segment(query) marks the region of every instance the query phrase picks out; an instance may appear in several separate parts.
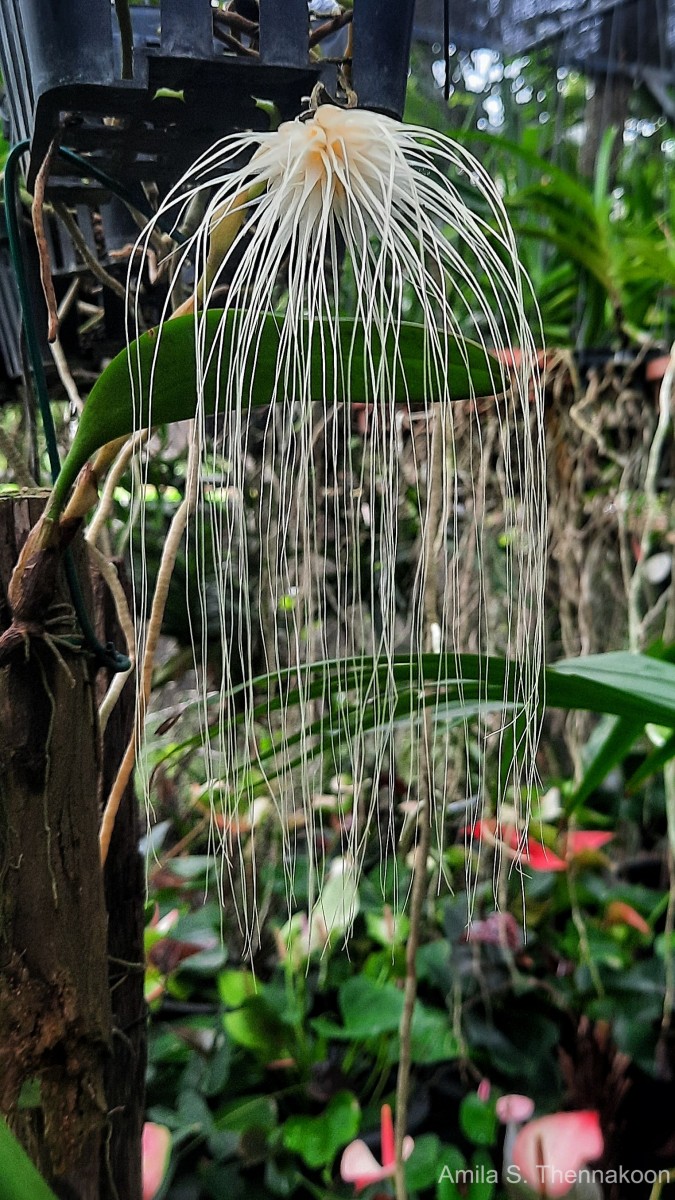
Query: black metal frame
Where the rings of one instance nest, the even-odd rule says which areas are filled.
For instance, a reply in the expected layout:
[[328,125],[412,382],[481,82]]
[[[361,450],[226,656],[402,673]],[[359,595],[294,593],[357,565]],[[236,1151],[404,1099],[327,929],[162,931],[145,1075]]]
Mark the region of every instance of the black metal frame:
[[[266,128],[268,119],[256,104],[258,98],[274,102],[284,119],[296,116],[319,77],[326,81],[326,67],[310,58],[308,0],[260,0],[258,57],[229,55],[214,37],[211,0],[160,0],[160,7],[132,7],[134,50],[133,79],[121,79],[120,37],[110,0],[3,0],[0,15],[0,52],[11,113],[12,140],[31,137],[30,187],[54,137],[128,186],[149,180],[166,189],[218,137],[237,130]],[[360,105],[401,117],[404,101],[415,0],[354,0],[352,31],[352,84]],[[62,160],[54,162],[50,190],[73,202],[85,199],[83,183]],[[156,95],[166,89],[180,93],[182,98]],[[87,183],[87,198],[92,198],[92,182]]]

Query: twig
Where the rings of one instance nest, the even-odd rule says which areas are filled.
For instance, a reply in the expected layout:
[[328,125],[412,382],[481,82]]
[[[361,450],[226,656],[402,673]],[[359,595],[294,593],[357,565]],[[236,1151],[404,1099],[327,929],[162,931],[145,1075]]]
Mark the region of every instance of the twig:
[[54,201],[53,206],[54,211],[65,226],[72,240],[88,268],[101,283],[109,288],[126,303],[130,303],[124,285],[108,273],[91,251],[77,223],[64,204]]
[[[431,791],[428,778],[423,805],[420,809],[418,823],[419,836],[414,856],[414,872],[410,913],[410,927],[406,950],[406,972],[404,994],[404,1004],[400,1027],[400,1055],[397,1078],[396,1101],[396,1178],[396,1200],[407,1200],[403,1154],[403,1143],[406,1131],[408,1110],[411,1061],[411,1045],[412,1025],[417,994],[416,957],[420,942],[420,929],[426,891],[427,862],[430,846],[431,824]],[[428,756],[429,747],[425,743],[425,752]]]
[[658,507],[658,473],[663,449],[671,423],[672,390],[675,379],[675,344],[672,345],[667,369],[664,374],[659,393],[659,414],[656,428],[649,451],[643,491],[645,499],[645,516],[638,559],[630,581],[628,592],[629,645],[632,652],[640,651],[644,628],[644,620],[640,614],[640,599],[644,578],[644,565],[648,557],[654,520]]
[[310,33],[309,42],[309,48],[311,49],[328,36],[351,22],[353,18],[353,11],[347,11],[325,22]]
[[213,16],[215,25],[222,24],[232,28],[238,29],[252,36],[259,36],[259,24],[246,18],[240,14],[228,9],[229,10],[214,10]]
[[245,46],[237,39],[216,26],[214,30],[215,37],[229,47],[233,49],[239,54],[257,59],[259,58],[259,52],[252,48]]
[[663,1188],[666,1184],[675,1180],[675,1167],[668,1172],[667,1180],[661,1179],[661,1171],[659,1170],[657,1178],[650,1193],[649,1200],[661,1200]]
[[141,675],[138,691],[134,729],[112,787],[103,815],[99,837],[101,864],[105,865],[117,813],[136,761],[136,750],[141,738],[151,691],[154,660],[175,562],[189,517],[197,498],[199,474],[200,442],[195,423],[190,424],[190,448],[188,460],[185,497],[174,515],[165,541],[157,577],[145,643]]
[[[403,1147],[407,1123],[412,1053],[412,1026],[417,993],[416,958],[421,936],[421,927],[427,883],[427,863],[431,842],[433,794],[433,773],[432,752],[433,726],[431,713],[427,705],[424,716],[423,760],[421,767],[422,796],[418,816],[418,838],[414,858],[409,934],[406,949],[406,970],[403,1009],[400,1026],[400,1056],[397,1076],[395,1133],[396,1155],[396,1173],[395,1178],[396,1200],[407,1200]],[[438,624],[436,579],[434,569],[435,557],[434,550],[439,536],[443,510],[444,458],[446,444],[444,419],[439,405],[433,414],[424,550],[425,567],[423,604],[425,641],[431,641],[433,627]]]
[[[72,413],[81,413],[84,405],[77,386],[68,366],[66,357],[58,335],[50,345],[50,349],[62,384],[68,396]],[[72,281],[57,311],[58,323],[59,327],[72,306],[79,289],[79,280],[76,276]]]
[[55,339],[49,343],[52,356],[61,382],[68,396],[73,412],[81,413],[84,406],[84,403],[68,366],[66,357],[57,334]]
[[58,137],[53,137],[36,177],[34,193],[31,209],[32,221],[38,250],[41,282],[48,312],[48,342],[53,342],[58,334],[58,324],[57,303],[53,283],[49,251],[46,237],[44,219],[44,197],[52,161],[58,142]]
[[99,708],[98,716],[101,735],[104,733],[109,717],[134,667],[136,648],[134,627],[128,603],[115,566],[93,544],[89,543],[88,551],[96,568],[102,576],[112,595],[118,620],[126,643],[127,654],[131,662],[130,668],[125,672],[116,673]]
[[150,435],[150,430],[142,430],[133,435],[121,449],[108,475],[94,516],[88,527],[85,537],[89,545],[96,545],[103,526],[110,514],[114,500],[114,493],[134,453]]
[[72,280],[65,294],[58,307],[58,314],[59,324],[63,321],[70,311],[79,291],[80,285],[80,280],[76,275]]

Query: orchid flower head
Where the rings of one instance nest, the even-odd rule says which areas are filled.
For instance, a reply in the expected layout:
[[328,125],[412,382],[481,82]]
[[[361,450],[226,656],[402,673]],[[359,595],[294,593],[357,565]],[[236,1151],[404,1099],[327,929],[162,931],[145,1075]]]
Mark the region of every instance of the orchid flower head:
[[[411,789],[426,764],[456,760],[468,783],[476,769],[468,723],[481,714],[481,765],[488,731],[500,740],[511,724],[519,742],[504,787],[522,800],[524,820],[533,790],[540,710],[546,517],[543,404],[537,349],[525,310],[536,306],[498,186],[467,149],[442,134],[362,109],[323,103],[273,131],[233,133],[212,146],[168,194],[138,245],[146,250],[158,222],[188,232],[171,260],[172,279],[162,321],[179,302],[183,268],[192,270],[197,390],[194,430],[206,476],[188,533],[199,559],[210,545],[221,570],[194,600],[204,614],[216,607],[221,654],[212,700],[200,670],[205,771],[212,784],[213,842],[220,846],[223,882],[237,860],[233,811],[253,775],[266,784],[278,811],[291,893],[298,813],[302,816],[310,858],[310,908],[320,904],[323,869],[313,797],[321,789],[311,753],[319,728],[340,741],[354,789],[354,812],[341,826],[341,851],[356,881],[381,804],[380,780],[396,781],[391,748],[402,694],[408,705]],[[458,712],[425,730],[424,715],[440,683],[406,688],[396,677],[397,655],[408,655],[416,679],[429,648],[452,664],[458,651],[512,654],[519,671],[506,676],[504,701],[487,702],[486,679],[467,697],[458,683]],[[484,401],[475,393],[455,407],[448,367],[467,360],[468,338],[492,354],[500,395]],[[256,427],[250,409],[253,367],[270,313],[280,329],[267,414]],[[411,313],[424,330],[423,394],[410,396],[404,371],[405,323]],[[505,611],[495,634],[485,596],[484,564],[497,556]],[[484,517],[486,478],[497,469],[503,500],[499,546]],[[357,359],[368,411],[365,434],[353,436],[350,369]],[[409,565],[409,599],[401,609],[401,524],[405,518],[416,526],[415,553]],[[204,411],[203,382],[226,351],[230,359],[218,382],[214,439]],[[440,840],[450,785],[447,770],[433,783],[434,823]],[[311,662],[331,662],[329,704],[312,694]],[[252,682],[264,670],[279,682],[266,715]],[[371,684],[357,702],[348,663],[372,663]],[[277,754],[273,771],[259,744],[260,722],[268,715]],[[472,577],[475,607],[463,645],[468,578]],[[207,330],[207,310],[224,310],[214,338]],[[137,290],[128,334],[141,328]],[[393,789],[389,830],[380,845],[393,845]],[[486,771],[479,764],[478,790],[485,795]],[[416,477],[405,478],[404,446]],[[245,678],[233,700],[231,675]],[[195,656],[206,657],[205,634]]]

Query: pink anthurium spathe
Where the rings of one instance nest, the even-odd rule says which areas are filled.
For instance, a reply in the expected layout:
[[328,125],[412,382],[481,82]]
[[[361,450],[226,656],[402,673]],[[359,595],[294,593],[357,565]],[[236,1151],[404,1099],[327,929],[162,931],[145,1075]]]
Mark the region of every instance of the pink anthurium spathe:
[[530,1097],[520,1094],[505,1094],[497,1099],[495,1109],[498,1120],[506,1126],[503,1154],[505,1171],[512,1162],[513,1158],[513,1148],[521,1126],[533,1116],[535,1106],[534,1102]]
[[616,900],[609,903],[604,916],[604,923],[610,927],[620,925],[632,927],[645,936],[650,936],[652,932],[651,927],[642,915],[632,906],[622,901]]
[[143,1127],[142,1136],[142,1200],[153,1200],[159,1190],[167,1171],[170,1157],[172,1137],[169,1129],[164,1126],[150,1122],[146,1122]]
[[596,853],[615,836],[610,832],[594,830],[583,830],[569,832],[564,839],[565,858],[560,857],[540,841],[520,834],[512,824],[498,831],[497,822],[493,819],[478,821],[467,830],[480,841],[483,837],[494,844],[500,841],[518,857],[519,862],[535,871],[545,871],[560,872],[568,870],[571,859],[583,854]]
[[597,1111],[585,1111],[557,1113],[530,1121],[521,1128],[513,1144],[512,1161],[522,1180],[532,1188],[536,1195],[553,1200],[567,1195],[574,1187],[576,1175],[580,1168],[599,1159],[603,1152],[604,1144]]
[[[366,1144],[360,1139],[355,1140],[344,1149],[340,1165],[340,1176],[344,1182],[353,1183],[357,1193],[370,1185],[394,1177],[396,1170],[395,1142],[391,1106],[384,1104],[381,1111],[381,1144],[382,1164],[379,1164]],[[404,1163],[410,1156],[414,1147],[414,1140],[407,1135],[403,1140],[402,1156]]]
[[521,837],[513,824],[497,831],[497,822],[493,819],[477,821],[468,831],[474,837],[480,840],[484,837],[493,844],[500,841],[516,854],[520,863],[537,871],[566,871],[567,863],[537,839]]
[[612,840],[614,836],[613,832],[593,830],[577,830],[568,832],[565,841],[566,858],[570,858],[585,853],[595,853]]
[[534,1112],[534,1102],[530,1097],[519,1094],[507,1094],[498,1098],[496,1104],[496,1116],[504,1125],[521,1124],[529,1120]]

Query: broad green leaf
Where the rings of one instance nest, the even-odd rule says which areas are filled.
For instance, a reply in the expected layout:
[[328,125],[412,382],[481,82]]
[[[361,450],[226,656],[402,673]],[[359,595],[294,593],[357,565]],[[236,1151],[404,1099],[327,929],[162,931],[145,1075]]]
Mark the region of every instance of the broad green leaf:
[[474,1155],[471,1162],[472,1178],[467,1200],[492,1200],[499,1180],[499,1174],[494,1163],[486,1151],[479,1150]]
[[[241,314],[212,309],[197,324],[193,315],[167,321],[160,331],[151,328],[112,360],[94,385],[87,399],[72,446],[56,485],[60,503],[88,459],[105,444],[141,428],[193,418],[197,403],[197,357],[206,366],[201,391],[205,414],[212,415],[233,368],[242,374],[239,392],[252,405],[267,405],[281,398],[284,383],[277,378],[276,363],[283,332],[283,319],[270,315],[262,319],[255,342],[244,362],[236,360]],[[334,379],[341,398],[356,402],[373,402],[372,379],[378,374],[367,366],[362,324],[344,318],[339,322],[341,362],[334,364],[331,338],[320,329],[313,329],[315,352],[312,360],[311,379],[312,399],[324,400]],[[402,321],[395,347],[393,337],[384,350],[389,360],[396,358],[397,395],[413,403],[437,400],[439,383],[428,366],[428,333],[422,325]],[[477,343],[447,338],[447,366],[444,381],[453,400],[491,394],[502,388],[500,368]],[[382,355],[376,344],[371,351],[376,365]],[[310,331],[306,327],[302,339],[309,339]]]
[[675,727],[675,665],[645,655],[617,652],[562,661],[547,673],[547,703],[554,707],[579,708],[586,711],[609,712],[619,716],[634,716],[643,725],[649,722],[662,724],[670,728]]
[[[413,1063],[428,1065],[451,1060],[457,1057],[459,1050],[457,1039],[451,1027],[451,1019],[447,1013],[429,1007],[417,1000],[414,1010],[411,1033],[411,1058]],[[398,1047],[394,1051],[398,1058]]]
[[351,1092],[343,1091],[334,1095],[325,1111],[316,1117],[294,1116],[288,1119],[283,1127],[282,1138],[284,1147],[299,1154],[308,1167],[314,1169],[330,1165],[339,1151],[357,1136],[360,1120],[360,1109],[357,1099]]
[[18,1141],[11,1132],[4,1119],[0,1116],[0,1200],[57,1200],[53,1192],[39,1173]]
[[248,999],[256,995],[257,991],[256,981],[251,971],[231,969],[220,972],[218,976],[218,990],[220,998],[229,1008],[235,1008],[240,1006]]
[[363,975],[350,978],[339,988],[339,1005],[346,1031],[354,1038],[371,1037],[398,1031],[403,1009],[403,993],[393,984],[387,983],[379,984]]
[[444,1146],[440,1142],[439,1138],[433,1134],[425,1134],[415,1138],[415,1144],[412,1154],[405,1165],[405,1176],[408,1189],[412,1192],[421,1191],[432,1186],[438,1181],[446,1154],[453,1155],[453,1148]]
[[[319,719],[299,733],[282,740],[270,738],[258,758],[271,764],[265,771],[268,782],[280,772],[302,765],[310,756],[335,755],[343,744],[382,726],[420,719],[420,706],[430,709],[434,720],[459,722],[495,708],[513,708],[521,690],[518,663],[470,655],[397,656],[389,663],[361,657],[345,660],[327,660],[253,679],[253,690],[266,697],[254,711],[261,722],[284,704],[290,710],[304,701],[321,701]],[[619,652],[562,661],[543,673],[541,706],[613,715],[621,719],[621,727],[606,750],[605,764],[619,759],[647,722],[675,730],[675,664],[649,656]],[[199,743],[202,735],[194,735],[167,748],[162,760],[193,750]],[[586,781],[586,789],[601,779],[604,768],[602,758]],[[212,701],[234,699],[242,687],[234,687],[228,694],[212,696]],[[249,786],[255,791],[258,775],[253,771]],[[294,685],[301,674],[302,689]]]
[[661,745],[656,747],[650,752],[637,770],[631,775],[626,784],[626,788],[629,793],[633,792],[649,778],[662,769],[669,761],[675,757],[675,732]]
[[497,1120],[494,1102],[481,1100],[475,1092],[470,1092],[462,1100],[459,1110],[459,1121],[462,1131],[468,1139],[476,1145],[486,1146],[493,1145],[496,1139]]
[[215,1118],[213,1124],[217,1130],[240,1134],[244,1134],[251,1129],[261,1129],[269,1133],[275,1128],[277,1120],[277,1105],[273,1097],[266,1095],[259,1095],[243,1099],[235,1100],[224,1108]]
[[642,728],[642,723],[630,717],[612,719],[605,735],[590,761],[586,765],[583,777],[575,792],[565,806],[568,813],[574,812],[600,785],[611,770],[625,758]]
[[464,1156],[456,1146],[443,1146],[442,1151],[442,1157],[438,1167],[436,1195],[436,1200],[464,1200],[463,1192],[459,1190],[458,1179],[460,1183],[466,1178],[467,1165]]
[[277,1014],[262,996],[254,996],[248,1000],[239,1008],[224,1014],[223,1019],[224,1028],[232,1041],[259,1054],[264,1061],[288,1056],[289,1051],[287,1043],[288,1033]]
[[207,1131],[211,1128],[213,1121],[212,1113],[202,1096],[196,1091],[192,1089],[187,1089],[179,1094],[177,1111],[179,1122],[182,1126],[188,1126]]

